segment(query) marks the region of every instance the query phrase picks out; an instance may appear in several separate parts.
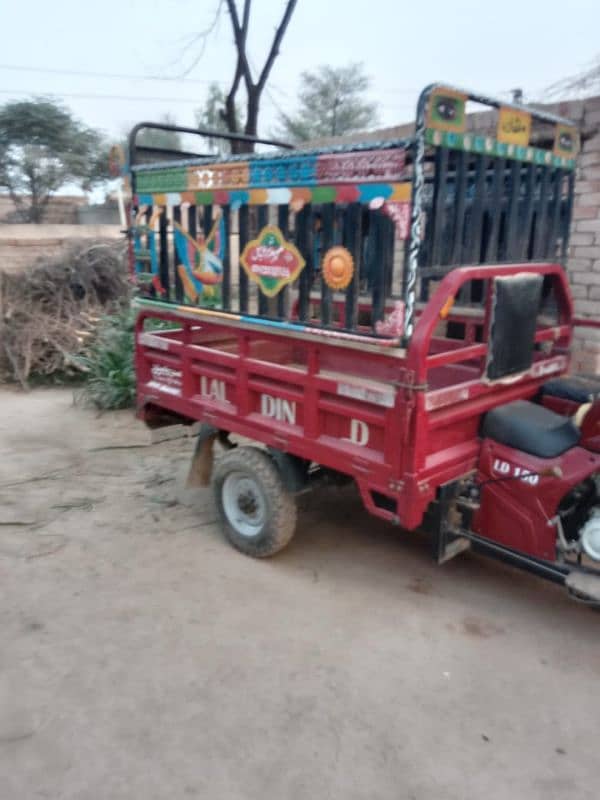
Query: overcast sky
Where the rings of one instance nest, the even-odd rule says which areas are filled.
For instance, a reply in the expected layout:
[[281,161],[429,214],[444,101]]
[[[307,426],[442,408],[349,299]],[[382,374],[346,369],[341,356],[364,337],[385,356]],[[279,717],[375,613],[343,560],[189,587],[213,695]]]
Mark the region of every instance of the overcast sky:
[[[372,98],[380,103],[380,123],[390,125],[412,119],[418,90],[434,79],[497,94],[522,86],[527,97],[538,100],[544,87],[589,65],[600,52],[600,0],[506,0],[494,3],[471,0],[404,2],[396,0],[299,0],[263,101],[260,124],[262,134],[271,133],[277,116],[277,107],[293,111],[300,72],[323,64],[344,65],[351,61],[363,61],[372,81]],[[215,80],[226,88],[234,67],[234,52],[228,19],[224,12],[196,66],[184,80],[159,80],[179,77],[198,54],[198,48],[184,49],[193,34],[206,28],[213,20],[219,0],[104,0],[92,3],[85,0],[24,1],[0,0],[0,102],[33,95],[59,94],[79,117],[115,138],[137,120],[157,118],[169,111],[180,124],[194,124],[194,109],[202,104],[208,82]],[[254,0],[250,42],[252,63],[261,66],[284,0]],[[103,75],[150,76],[154,80],[108,77]]]

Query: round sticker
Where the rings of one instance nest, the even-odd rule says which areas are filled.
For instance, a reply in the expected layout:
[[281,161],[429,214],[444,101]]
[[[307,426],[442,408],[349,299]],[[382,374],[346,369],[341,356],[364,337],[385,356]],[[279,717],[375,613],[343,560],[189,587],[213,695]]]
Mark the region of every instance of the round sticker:
[[349,285],[352,279],[354,271],[354,264],[352,255],[344,246],[334,246],[327,251],[323,258],[323,277],[326,283],[330,288],[335,290],[344,289]]

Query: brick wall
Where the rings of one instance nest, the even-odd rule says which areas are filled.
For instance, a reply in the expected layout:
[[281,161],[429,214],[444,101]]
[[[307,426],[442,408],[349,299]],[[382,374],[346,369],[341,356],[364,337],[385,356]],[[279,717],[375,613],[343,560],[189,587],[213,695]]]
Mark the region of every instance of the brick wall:
[[[592,97],[583,102],[580,124],[583,133],[582,150],[579,158],[575,191],[575,200],[569,250],[568,269],[576,314],[584,318],[600,319],[600,97]],[[600,374],[600,330],[576,328],[572,351],[573,355],[572,369],[576,372]]]

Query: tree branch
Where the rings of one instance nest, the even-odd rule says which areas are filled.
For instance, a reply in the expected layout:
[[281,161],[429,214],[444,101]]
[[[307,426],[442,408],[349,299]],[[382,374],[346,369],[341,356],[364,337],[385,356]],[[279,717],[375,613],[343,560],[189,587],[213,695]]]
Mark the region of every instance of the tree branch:
[[240,24],[235,0],[226,0],[229,13],[231,18],[236,48],[238,55],[238,63],[236,69],[236,77],[233,82],[235,86],[236,78],[239,85],[238,73],[241,69],[241,74],[244,77],[246,85],[249,90],[253,87],[252,75],[251,70],[246,53],[246,44],[251,4],[251,0],[244,0],[244,4],[242,20],[242,24]]
[[276,31],[271,48],[257,83],[260,92],[265,85],[275,60],[279,52],[279,48],[284,35],[298,0],[288,0],[281,22]]

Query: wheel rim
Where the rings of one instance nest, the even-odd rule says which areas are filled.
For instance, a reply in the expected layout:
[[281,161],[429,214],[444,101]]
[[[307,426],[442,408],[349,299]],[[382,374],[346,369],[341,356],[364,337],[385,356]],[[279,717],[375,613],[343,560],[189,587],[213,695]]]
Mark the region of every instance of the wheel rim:
[[263,528],[266,518],[266,504],[264,496],[257,481],[252,477],[242,472],[236,471],[227,475],[222,485],[222,500],[224,513],[229,523],[238,534],[249,538],[258,535]]

